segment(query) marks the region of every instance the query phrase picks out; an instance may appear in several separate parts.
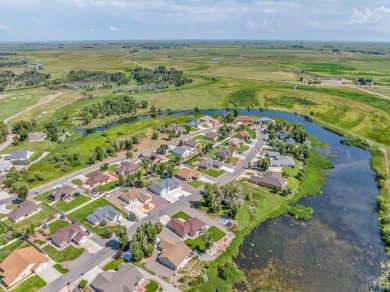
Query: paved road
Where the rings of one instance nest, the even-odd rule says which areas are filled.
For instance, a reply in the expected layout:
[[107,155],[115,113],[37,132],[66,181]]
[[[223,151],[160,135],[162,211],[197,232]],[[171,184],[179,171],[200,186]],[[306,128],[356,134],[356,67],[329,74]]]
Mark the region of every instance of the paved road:
[[[46,292],[50,292],[57,291],[63,287],[79,278],[84,273],[96,266],[106,259],[114,254],[114,248],[118,246],[113,243],[113,246],[103,248],[102,250],[95,254],[91,260],[83,263],[79,266],[72,269],[67,273],[49,284],[39,291]],[[200,200],[202,196],[201,191],[197,190],[195,193],[183,198],[176,202],[171,204],[162,205],[151,211],[149,216],[143,218],[128,228],[128,235],[130,239],[140,225],[149,221],[157,221],[160,216],[182,210],[184,206],[189,205],[191,201],[196,201]],[[221,185],[225,184],[239,176],[248,162],[252,160],[258,152],[259,147],[263,145],[264,141],[263,142],[264,135],[260,134],[255,145],[246,156],[242,164],[236,168],[233,173],[227,173],[219,179],[218,183]],[[199,134],[205,130],[197,131],[194,135],[193,133],[186,136],[188,138]],[[57,181],[54,185],[59,183]],[[204,131],[210,131],[208,129]],[[87,172],[84,169],[83,172]]]
[[6,141],[4,141],[0,146],[0,151],[2,151],[6,148],[13,143],[13,139],[15,135],[16,134],[11,134],[7,135],[7,137]]

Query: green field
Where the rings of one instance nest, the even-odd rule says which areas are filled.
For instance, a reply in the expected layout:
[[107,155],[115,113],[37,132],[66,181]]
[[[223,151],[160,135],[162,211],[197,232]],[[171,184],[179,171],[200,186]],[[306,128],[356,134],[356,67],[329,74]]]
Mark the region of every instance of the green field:
[[70,261],[75,259],[82,255],[84,251],[84,248],[75,248],[74,246],[70,245],[62,250],[58,250],[52,246],[50,245],[46,245],[48,246],[43,247],[43,251],[47,253],[49,257],[53,259],[54,261],[59,262]]
[[214,177],[218,177],[225,173],[225,171],[221,169],[220,170],[212,169],[205,170],[200,168],[197,169],[198,171],[211,176]]
[[62,201],[56,202],[53,206],[59,210],[63,212],[67,212],[89,201],[91,199],[87,197],[82,195],[77,195],[79,196],[74,196],[73,200],[72,200],[68,202]]

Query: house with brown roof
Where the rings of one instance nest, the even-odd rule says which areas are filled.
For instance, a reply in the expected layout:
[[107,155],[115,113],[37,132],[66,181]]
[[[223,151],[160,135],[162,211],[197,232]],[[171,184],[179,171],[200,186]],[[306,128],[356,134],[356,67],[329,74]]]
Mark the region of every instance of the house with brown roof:
[[77,192],[76,188],[73,187],[68,185],[64,185],[64,186],[58,189],[53,193],[48,196],[47,198],[52,201],[63,201],[67,202],[73,199],[73,195]]
[[199,163],[198,167],[206,170],[211,169],[220,169],[222,167],[222,163],[219,161],[208,157],[204,157],[202,162]]
[[42,141],[46,139],[47,135],[46,133],[42,132],[31,132],[33,133],[29,133],[27,139],[30,142]]
[[151,201],[151,196],[150,196],[147,194],[138,189],[132,188],[131,190],[125,193],[121,193],[119,197],[119,198],[127,204],[131,205],[137,202],[147,203]]
[[206,116],[202,117],[198,120],[202,123],[205,123],[209,125],[207,126],[211,126],[213,127],[220,124],[220,121],[217,119],[213,118],[209,116]]
[[237,136],[237,138],[241,139],[245,139],[250,137],[250,135],[248,131],[244,130],[240,131],[239,131],[236,136]]
[[276,187],[282,191],[287,184],[289,182],[280,175],[280,174],[281,173],[268,171],[262,177],[258,176],[251,176],[248,180],[250,183],[267,187],[272,188]]
[[137,166],[132,163],[129,161],[123,161],[120,166],[117,168],[116,172],[118,175],[123,174],[127,174],[136,172],[138,170]]
[[201,145],[202,144],[193,140],[184,140],[183,143],[183,145],[190,147],[195,149],[196,148],[200,147]]
[[225,148],[223,149],[222,149],[215,155],[218,157],[222,159],[224,159],[232,157],[234,153],[234,150]]
[[179,134],[180,132],[180,135],[183,131],[183,129],[175,124],[173,124],[169,125],[166,129],[166,131],[171,132],[175,135]]
[[12,286],[20,282],[41,268],[43,264],[47,263],[50,260],[34,248],[30,246],[25,248],[19,249],[12,252],[4,261],[0,263],[0,267],[2,280],[8,287]]
[[177,172],[176,177],[185,181],[197,180],[201,177],[201,173],[198,172],[194,170],[187,168],[183,167]]
[[244,144],[244,140],[243,142],[241,139],[234,137],[229,139],[228,144],[229,146],[234,148],[238,148],[242,145]]
[[214,132],[208,132],[204,137],[209,140],[213,141],[217,141],[219,136],[220,135]]
[[191,237],[197,236],[200,230],[204,229],[207,224],[198,218],[197,217],[193,217],[184,221],[183,219],[179,218],[173,218],[167,223],[166,227],[171,230],[175,233],[182,238]]
[[166,238],[162,238],[159,244],[158,248],[162,251],[158,256],[158,260],[164,265],[174,270],[178,270],[185,266],[189,262],[192,257],[192,251],[183,241],[176,243]]
[[157,154],[150,154],[144,157],[144,159],[146,159],[149,164],[153,165],[159,163],[164,163],[168,161],[169,161],[169,159],[161,155]]
[[117,271],[113,272],[112,271],[108,271],[100,273],[95,277],[91,283],[91,285],[96,291],[101,292],[141,292],[145,291],[144,286],[150,282],[142,275],[142,274],[136,266],[122,263],[118,267]]
[[95,173],[85,181],[85,185],[86,184],[93,188],[97,186],[101,185],[108,182],[110,178],[111,177],[106,174],[98,172]]
[[84,242],[88,239],[88,233],[85,231],[83,229],[80,225],[76,224],[72,224],[68,226],[67,227],[56,230],[56,232],[50,238],[53,244],[60,248],[64,248],[66,246],[72,241],[76,243],[76,244],[80,244]]
[[16,223],[21,221],[32,216],[36,214],[41,210],[41,206],[30,200],[27,200],[19,204],[18,208],[13,209],[8,215],[8,219]]
[[241,116],[237,118],[237,122],[240,123],[249,123],[249,124],[253,122],[251,118],[248,116]]

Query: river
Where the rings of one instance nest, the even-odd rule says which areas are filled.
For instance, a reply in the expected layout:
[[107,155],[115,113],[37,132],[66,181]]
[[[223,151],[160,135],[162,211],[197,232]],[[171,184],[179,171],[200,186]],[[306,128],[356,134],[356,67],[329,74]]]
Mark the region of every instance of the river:
[[[330,170],[325,185],[322,189],[323,194],[303,199],[298,203],[315,209],[312,218],[306,222],[298,221],[287,215],[265,222],[254,229],[241,246],[236,262],[245,275],[245,281],[235,288],[241,291],[333,291],[367,291],[370,283],[378,278],[382,272],[382,265],[387,259],[378,228],[378,217],[375,211],[376,204],[375,199],[379,192],[375,180],[375,174],[369,165],[370,153],[359,148],[346,146],[341,144],[342,137],[300,117],[288,113],[253,110],[249,112],[243,109],[240,114],[263,117],[278,118],[301,123],[309,133],[328,145],[331,155],[330,159],[336,168]],[[102,127],[86,131],[81,129],[83,136],[115,126],[119,124],[144,120],[151,117],[139,117],[121,121]],[[200,112],[210,115],[214,113],[224,114],[225,110],[209,110]],[[190,112],[177,112],[173,115],[187,114]]]

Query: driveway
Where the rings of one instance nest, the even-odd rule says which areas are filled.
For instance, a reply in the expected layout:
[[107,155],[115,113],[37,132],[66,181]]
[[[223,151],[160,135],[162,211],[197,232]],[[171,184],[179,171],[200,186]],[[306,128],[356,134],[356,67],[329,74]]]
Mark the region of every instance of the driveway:
[[86,241],[81,244],[81,245],[85,250],[91,254],[94,254],[101,250],[103,247],[101,246],[97,243],[91,239],[87,239]]
[[48,263],[45,263],[41,268],[36,271],[37,274],[48,283],[49,283],[60,277],[61,274],[54,268]]
[[172,203],[176,202],[176,201],[180,200],[181,197],[185,197],[191,194],[192,193],[187,192],[183,190],[173,190],[166,193],[167,194],[162,195],[162,197],[168,200]]
[[125,206],[125,207],[128,211],[128,212],[130,211],[136,214],[140,219],[146,217],[147,215],[147,213],[144,213],[139,210],[138,207],[142,206],[144,203],[137,201],[137,202],[130,205]]
[[234,169],[224,166],[222,166],[221,169],[227,172],[232,173],[234,172]]

